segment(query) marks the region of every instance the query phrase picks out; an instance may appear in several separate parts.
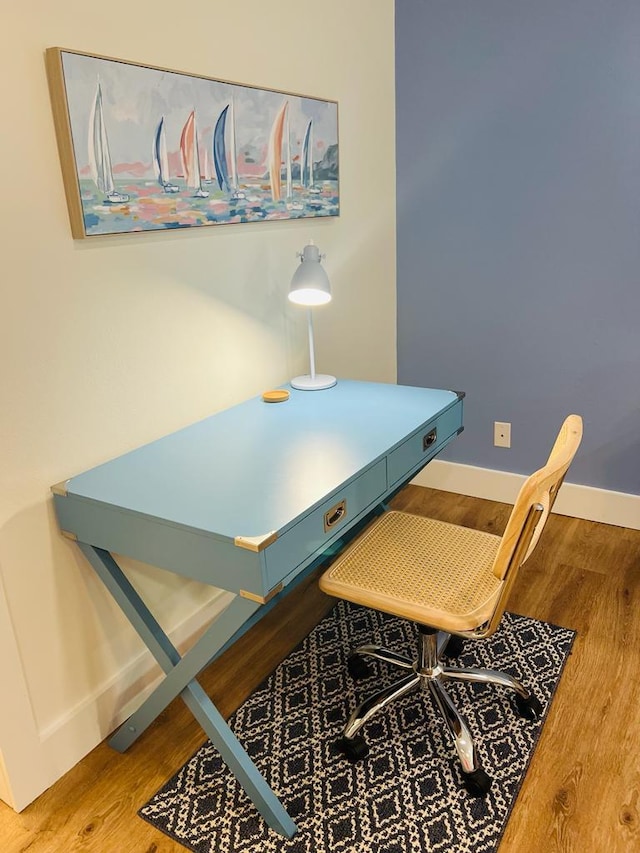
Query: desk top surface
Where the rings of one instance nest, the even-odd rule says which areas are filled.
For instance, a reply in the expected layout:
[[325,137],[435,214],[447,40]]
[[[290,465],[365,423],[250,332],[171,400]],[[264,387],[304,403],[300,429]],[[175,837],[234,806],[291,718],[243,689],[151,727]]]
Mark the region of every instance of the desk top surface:
[[231,538],[238,536],[260,536],[270,531],[281,531],[302,514],[308,511],[457,400],[456,392],[386,384],[340,380],[336,386],[322,391],[292,391],[289,401],[269,404],[256,397],[128,453],[67,481],[67,494],[105,503],[114,507]]

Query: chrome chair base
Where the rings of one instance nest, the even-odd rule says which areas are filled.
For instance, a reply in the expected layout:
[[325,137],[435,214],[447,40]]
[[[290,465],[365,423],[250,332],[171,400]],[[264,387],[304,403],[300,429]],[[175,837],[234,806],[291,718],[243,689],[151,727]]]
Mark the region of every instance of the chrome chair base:
[[462,681],[486,684],[496,684],[514,691],[516,707],[520,715],[530,719],[538,719],[542,710],[540,703],[517,679],[507,673],[486,669],[450,667],[444,663],[445,650],[450,635],[419,625],[418,659],[414,661],[380,646],[372,644],[362,645],[353,651],[348,662],[349,671],[354,678],[361,678],[371,672],[364,658],[370,657],[403,669],[407,674],[370,696],[353,711],[344,729],[339,748],[352,762],[364,758],[368,751],[366,742],[359,732],[368,721],[391,703],[418,688],[430,692],[446,724],[460,762],[465,787],[473,796],[483,796],[489,791],[492,780],[479,765],[477,754],[468,726],[458,711],[444,686],[447,681]]

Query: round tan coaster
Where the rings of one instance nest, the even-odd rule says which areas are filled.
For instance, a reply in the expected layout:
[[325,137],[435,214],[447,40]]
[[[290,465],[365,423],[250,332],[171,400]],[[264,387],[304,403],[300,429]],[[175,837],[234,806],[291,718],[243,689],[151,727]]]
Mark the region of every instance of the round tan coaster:
[[288,390],[271,390],[269,391],[265,391],[262,396],[263,401],[270,403],[282,402],[288,400],[290,396]]

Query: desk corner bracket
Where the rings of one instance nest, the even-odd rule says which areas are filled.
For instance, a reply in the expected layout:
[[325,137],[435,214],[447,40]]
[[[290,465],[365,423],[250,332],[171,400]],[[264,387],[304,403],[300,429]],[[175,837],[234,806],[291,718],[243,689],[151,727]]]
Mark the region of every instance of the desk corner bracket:
[[62,529],[61,528],[60,532],[62,536],[72,541],[76,542],[78,541],[78,537],[75,533]]
[[264,596],[259,595],[246,590],[240,589],[238,594],[242,597],[256,602],[262,604],[266,604],[280,592],[282,591],[283,587],[282,581],[273,588]]
[[252,537],[236,536],[234,540],[234,544],[239,547],[255,552],[259,552],[263,550],[271,544],[277,539],[277,531],[271,531],[273,532],[259,536]]
[[67,487],[69,480],[65,480],[53,485],[52,485],[50,489],[53,495],[68,497],[68,492]]

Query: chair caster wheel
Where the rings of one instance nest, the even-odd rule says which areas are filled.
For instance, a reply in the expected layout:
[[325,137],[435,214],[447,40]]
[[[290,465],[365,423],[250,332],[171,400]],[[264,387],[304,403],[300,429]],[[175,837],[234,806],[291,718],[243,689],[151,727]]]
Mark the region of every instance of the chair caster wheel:
[[533,721],[540,719],[542,712],[542,706],[539,700],[532,694],[526,699],[516,693],[515,696],[515,705],[520,716]]
[[356,681],[369,677],[374,672],[363,656],[357,653],[354,653],[349,656],[347,663],[347,668],[350,675]]
[[451,658],[458,658],[464,649],[464,642],[462,638],[456,635],[451,635],[445,645],[442,653],[444,657]]
[[343,755],[350,761],[354,763],[365,758],[369,752],[369,748],[363,737],[359,735],[356,735],[350,739],[343,737],[338,743],[338,748]]
[[482,768],[478,767],[473,771],[469,773],[463,773],[463,783],[465,788],[470,795],[476,797],[482,797],[486,795],[490,789],[492,784],[492,779]]

